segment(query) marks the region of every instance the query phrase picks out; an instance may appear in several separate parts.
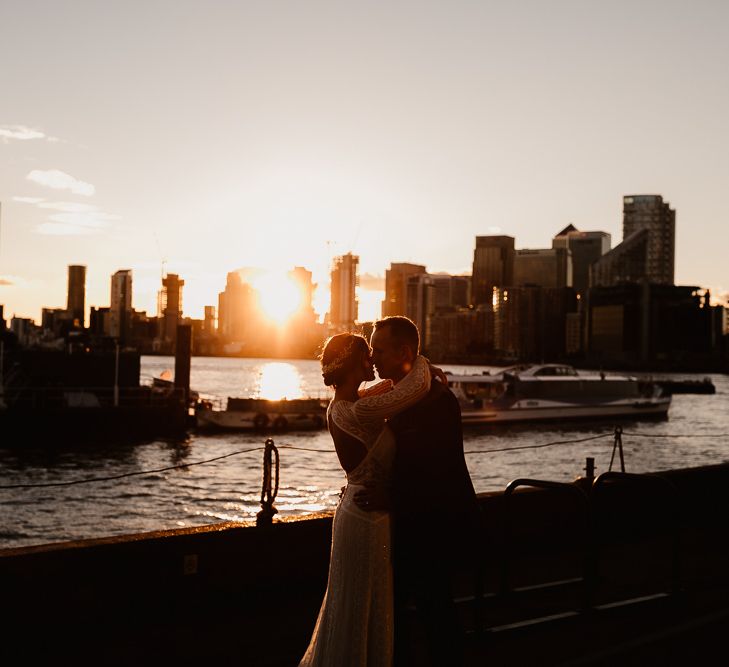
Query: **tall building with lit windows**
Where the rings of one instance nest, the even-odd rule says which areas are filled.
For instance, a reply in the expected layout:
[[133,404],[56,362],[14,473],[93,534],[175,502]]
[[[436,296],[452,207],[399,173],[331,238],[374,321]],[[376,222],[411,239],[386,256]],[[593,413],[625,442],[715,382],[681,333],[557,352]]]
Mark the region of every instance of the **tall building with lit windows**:
[[347,331],[352,329],[358,318],[358,302],[355,288],[359,285],[358,271],[359,257],[350,253],[334,258],[330,276],[331,280],[329,318],[330,326],[335,330]]

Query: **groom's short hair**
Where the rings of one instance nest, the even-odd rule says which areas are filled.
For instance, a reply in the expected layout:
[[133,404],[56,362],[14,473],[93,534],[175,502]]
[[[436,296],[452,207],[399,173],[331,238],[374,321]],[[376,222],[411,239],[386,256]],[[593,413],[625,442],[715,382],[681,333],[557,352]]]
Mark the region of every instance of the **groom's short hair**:
[[419,349],[420,339],[418,329],[415,323],[410,319],[404,316],[389,316],[374,322],[374,331],[380,330],[386,327],[390,330],[390,333],[396,344],[410,346],[414,355],[419,354]]

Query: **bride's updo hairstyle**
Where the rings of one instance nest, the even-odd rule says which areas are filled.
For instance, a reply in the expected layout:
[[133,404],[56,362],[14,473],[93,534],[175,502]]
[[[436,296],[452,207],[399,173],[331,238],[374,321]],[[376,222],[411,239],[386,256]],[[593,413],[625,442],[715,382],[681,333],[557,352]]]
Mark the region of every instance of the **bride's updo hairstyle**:
[[361,361],[363,355],[369,355],[369,345],[366,339],[359,334],[343,333],[331,336],[326,342],[320,358],[322,367],[322,375],[325,385],[335,387],[343,382],[346,377]]

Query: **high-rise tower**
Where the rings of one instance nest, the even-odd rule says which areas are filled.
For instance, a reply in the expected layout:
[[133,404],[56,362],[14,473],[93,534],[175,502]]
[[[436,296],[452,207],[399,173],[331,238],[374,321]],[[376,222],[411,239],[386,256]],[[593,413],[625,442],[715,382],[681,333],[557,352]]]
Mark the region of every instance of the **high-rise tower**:
[[391,263],[390,268],[386,270],[385,283],[385,298],[382,304],[382,317],[401,315],[405,316],[407,313],[407,291],[408,279],[413,276],[427,274],[425,266],[406,263]]
[[590,284],[590,267],[611,249],[611,237],[609,233],[598,231],[580,231],[570,224],[552,239],[552,248],[566,248],[570,250],[572,261],[572,285],[579,294],[584,295]]
[[513,285],[513,280],[515,249],[514,250],[515,238],[508,236],[477,236],[473,262],[472,277],[472,304],[492,304],[493,288]]
[[674,285],[675,243],[675,212],[660,195],[630,195],[623,198],[623,240],[644,228],[648,231],[646,265],[646,278],[649,283]]
[[358,284],[358,271],[359,257],[348,253],[334,258],[331,274],[331,291],[329,318],[331,326],[338,330],[351,330],[358,318],[358,303],[356,293],[356,288]]
[[68,272],[67,303],[67,312],[74,325],[83,328],[85,325],[85,290],[86,266],[80,265],[68,265]]
[[159,311],[162,318],[162,325],[161,338],[166,341],[176,341],[177,327],[182,317],[182,289],[184,285],[184,280],[181,280],[177,274],[167,274],[162,280],[163,287],[159,296]]
[[653,284],[674,285],[675,229],[675,211],[658,195],[632,195],[623,197],[623,242],[600,258],[592,267],[591,286],[610,286],[627,283],[643,282]]
[[111,280],[111,292],[109,318],[110,335],[120,339],[120,341],[126,341],[129,337],[131,332],[132,310],[132,274],[131,270],[119,270],[112,275]]

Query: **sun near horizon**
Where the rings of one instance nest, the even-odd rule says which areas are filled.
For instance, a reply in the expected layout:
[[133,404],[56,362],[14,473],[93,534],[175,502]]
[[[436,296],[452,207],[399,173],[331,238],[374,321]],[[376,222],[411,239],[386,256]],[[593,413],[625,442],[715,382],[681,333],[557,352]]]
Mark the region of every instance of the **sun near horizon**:
[[303,286],[295,280],[295,278],[282,272],[267,271],[252,281],[252,285],[258,294],[259,306],[263,315],[270,321],[280,327],[285,326],[290,319],[305,305],[305,295]]

